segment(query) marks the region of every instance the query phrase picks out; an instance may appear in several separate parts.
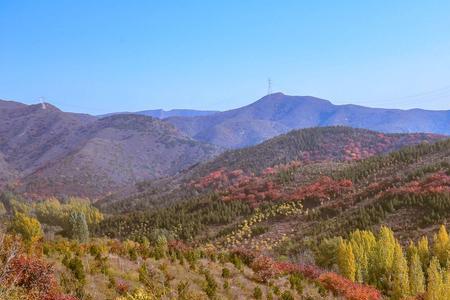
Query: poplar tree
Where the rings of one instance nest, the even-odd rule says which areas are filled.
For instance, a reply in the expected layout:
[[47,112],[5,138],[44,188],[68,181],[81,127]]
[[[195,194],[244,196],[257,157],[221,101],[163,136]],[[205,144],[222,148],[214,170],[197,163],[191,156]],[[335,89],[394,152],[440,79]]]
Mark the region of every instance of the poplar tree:
[[410,259],[409,272],[410,290],[412,295],[415,296],[417,295],[425,292],[425,280],[421,261],[419,256],[418,253],[414,253]]
[[439,230],[437,234],[434,235],[433,248],[433,255],[437,257],[438,258],[441,265],[442,266],[446,266],[448,257],[449,247],[449,236],[446,229],[444,225],[441,225]]
[[407,262],[403,253],[401,245],[396,241],[394,248],[394,257],[392,271],[393,280],[392,293],[392,299],[397,300],[401,299],[409,295],[410,289],[409,283],[408,268]]
[[438,257],[433,257],[428,268],[427,272],[428,276],[427,287],[427,291],[425,299],[428,300],[441,300],[445,299],[443,293],[444,289],[443,288],[443,281],[441,273],[440,265]]
[[418,247],[418,254],[420,258],[422,264],[422,268],[423,270],[427,270],[429,264],[430,258],[430,254],[428,238],[425,236],[424,236],[419,240],[418,244],[417,249]]
[[356,269],[356,267],[355,256],[354,256],[351,244],[345,241],[341,241],[338,248],[337,258],[337,262],[339,269],[340,273],[344,276],[353,281],[355,281]]
[[370,283],[374,284],[379,288],[385,291],[387,290],[391,280],[392,266],[393,266],[395,245],[396,240],[393,234],[392,230],[385,226],[382,226],[380,230],[379,236],[370,260]]
[[376,243],[376,239],[372,232],[366,231],[356,230],[350,234],[350,242],[355,257],[356,269],[356,273],[355,277],[356,281],[362,283],[366,281],[368,277],[369,265],[369,258],[374,248]]
[[406,251],[406,258],[408,262],[411,262],[412,258],[415,255],[413,254],[418,254],[418,248],[413,241],[410,240]]

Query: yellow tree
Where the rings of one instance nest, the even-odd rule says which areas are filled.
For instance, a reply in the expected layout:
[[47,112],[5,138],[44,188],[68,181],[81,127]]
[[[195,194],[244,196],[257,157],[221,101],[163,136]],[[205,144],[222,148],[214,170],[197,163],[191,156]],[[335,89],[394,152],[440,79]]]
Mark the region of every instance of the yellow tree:
[[427,291],[425,299],[428,300],[444,300],[446,295],[443,295],[444,290],[443,287],[443,280],[441,272],[439,260],[437,257],[433,257],[428,268],[427,272],[428,276],[427,287]]
[[444,225],[441,225],[439,230],[438,233],[434,235],[433,246],[433,254],[438,258],[441,265],[441,266],[445,266],[447,263],[448,256],[449,252],[449,236],[446,229]]
[[340,273],[344,276],[353,281],[355,281],[356,267],[355,256],[354,256],[351,244],[345,241],[341,241],[338,248],[337,255],[337,262],[339,269]]
[[408,268],[407,262],[404,255],[400,244],[396,241],[394,249],[394,257],[392,271],[393,280],[392,293],[392,299],[397,300],[402,299],[406,296],[409,295],[410,289],[409,283]]
[[375,285],[382,290],[387,291],[391,280],[392,269],[394,258],[394,254],[396,241],[392,230],[385,226],[382,226],[380,230],[379,236],[376,244],[371,256],[369,260],[370,270],[369,278],[369,282]]
[[429,264],[430,258],[430,254],[428,238],[425,236],[423,236],[419,241],[417,246],[418,250],[417,249],[422,265],[422,269],[425,270],[427,269]]
[[447,268],[447,269],[444,274],[443,279],[443,294],[447,296],[448,297],[450,297],[450,268]]
[[355,257],[356,267],[356,281],[361,283],[366,281],[368,276],[369,262],[370,253],[372,252],[376,244],[376,239],[372,232],[366,231],[356,230],[350,234],[350,242]]
[[410,290],[412,295],[414,296],[425,292],[425,280],[421,261],[419,256],[418,253],[413,253],[411,259],[410,258],[409,272]]
[[29,217],[22,213],[18,212],[17,211],[12,222],[11,229],[15,232],[21,235],[24,241],[28,251],[31,250],[32,245],[43,237],[43,233],[39,222],[36,218]]
[[411,262],[411,260],[414,254],[418,254],[418,249],[414,242],[410,240],[406,251],[406,257],[408,262]]

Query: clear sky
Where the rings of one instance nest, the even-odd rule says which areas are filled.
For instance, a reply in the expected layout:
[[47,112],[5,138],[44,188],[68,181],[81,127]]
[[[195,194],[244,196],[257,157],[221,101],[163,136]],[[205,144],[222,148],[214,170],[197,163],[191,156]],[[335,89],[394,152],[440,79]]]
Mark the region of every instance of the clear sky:
[[229,109],[249,104],[267,93],[267,77],[273,80],[273,90],[293,95],[311,95],[327,99],[337,104],[350,103],[379,107],[450,109],[450,1],[397,0],[317,1],[285,0],[169,1],[43,0],[0,0],[0,98],[35,104],[41,95],[64,110],[97,114],[115,111],[132,111],[157,108]]

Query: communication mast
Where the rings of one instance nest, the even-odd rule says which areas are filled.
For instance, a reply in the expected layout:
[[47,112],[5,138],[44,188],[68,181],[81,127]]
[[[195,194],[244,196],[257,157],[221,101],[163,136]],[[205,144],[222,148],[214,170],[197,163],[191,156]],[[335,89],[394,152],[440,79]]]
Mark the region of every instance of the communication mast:
[[39,101],[41,104],[42,109],[46,109],[45,98],[46,97],[41,96],[40,98],[39,96]]
[[273,94],[272,93],[272,82],[271,78],[268,78],[268,82],[267,80],[268,84],[267,95]]

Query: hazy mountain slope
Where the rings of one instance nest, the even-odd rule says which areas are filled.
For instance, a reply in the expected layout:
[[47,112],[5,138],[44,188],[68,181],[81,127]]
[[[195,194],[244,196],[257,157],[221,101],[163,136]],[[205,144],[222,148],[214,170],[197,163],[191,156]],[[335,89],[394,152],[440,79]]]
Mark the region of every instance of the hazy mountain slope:
[[61,194],[95,196],[103,195],[142,180],[171,175],[200,161],[211,157],[220,151],[218,147],[201,143],[183,135],[170,124],[150,117],[137,115],[118,115],[99,119],[93,116],[63,112],[49,104],[27,105],[10,101],[0,101],[0,184],[2,185],[13,179],[20,179],[21,188],[27,192],[41,194]]
[[230,148],[242,147],[259,143],[271,137],[296,129],[320,126],[341,125],[360,128],[364,128],[388,133],[399,132],[426,132],[450,135],[450,111],[429,111],[417,109],[409,110],[385,109],[371,108],[353,105],[334,105],[329,101],[307,96],[288,96],[281,93],[277,93],[266,96],[251,104],[237,109],[217,113],[212,116],[182,117],[174,117],[166,119],[186,134],[198,140],[207,142]]
[[3,154],[1,152],[0,154],[0,186],[3,186],[4,184],[17,177],[17,171],[8,164],[5,159]]
[[207,159],[219,151],[217,147],[200,143],[182,135],[171,125],[150,117],[135,115],[117,115],[98,120],[89,126],[82,127],[78,131],[84,133],[85,139],[82,145],[66,156],[40,169],[24,179],[27,192],[32,193],[81,195],[95,197],[105,194],[146,179],[153,179],[173,174],[203,159]]
[[153,110],[148,110],[133,112],[121,112],[111,113],[99,116],[100,117],[105,117],[113,115],[122,114],[135,114],[149,116],[160,119],[164,119],[170,117],[174,117],[178,116],[183,117],[189,117],[202,116],[211,115],[216,113],[219,111],[208,111],[188,109],[176,109],[168,110],[158,109]]
[[83,140],[83,133],[77,131],[80,126],[94,122],[96,118],[88,115],[68,113],[64,112],[49,104],[26,105],[15,102],[7,101],[0,101],[0,151],[10,166],[23,174],[28,174],[48,163],[64,156],[75,147]]

